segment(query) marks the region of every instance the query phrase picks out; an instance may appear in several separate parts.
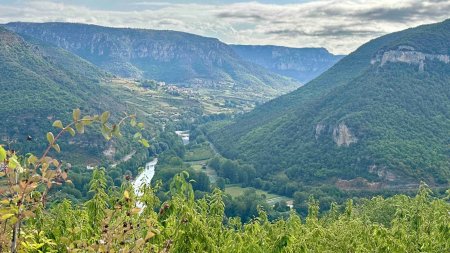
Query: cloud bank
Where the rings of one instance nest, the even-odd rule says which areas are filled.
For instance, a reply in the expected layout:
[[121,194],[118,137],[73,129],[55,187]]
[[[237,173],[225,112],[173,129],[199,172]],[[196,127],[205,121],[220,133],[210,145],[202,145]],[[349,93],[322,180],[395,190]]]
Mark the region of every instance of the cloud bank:
[[266,4],[255,2],[247,2],[224,4],[178,3],[160,1],[132,1],[132,3],[125,1],[115,1],[115,8],[105,8],[89,6],[76,1],[64,2],[34,0],[32,1],[0,1],[0,24],[15,21],[42,22],[57,21],[86,23],[117,27],[128,27],[175,30],[193,33],[205,36],[216,37],[227,43],[242,44],[269,44],[296,47],[325,47],[334,53],[347,54],[369,40],[385,34],[423,24],[442,21],[450,17],[450,0],[370,0],[366,1],[360,0],[322,0],[291,4]]

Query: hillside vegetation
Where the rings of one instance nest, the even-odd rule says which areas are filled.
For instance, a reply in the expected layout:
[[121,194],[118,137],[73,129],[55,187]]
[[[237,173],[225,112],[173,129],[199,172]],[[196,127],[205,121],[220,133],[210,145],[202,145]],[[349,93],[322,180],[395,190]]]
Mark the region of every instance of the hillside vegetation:
[[210,132],[210,137],[220,152],[229,158],[240,159],[254,165],[262,179],[273,182],[280,178],[299,185],[313,185],[317,183],[332,183],[343,189],[384,189],[393,187],[403,189],[416,185],[422,179],[433,185],[448,185],[450,178],[449,134],[450,130],[450,61],[450,20],[441,23],[423,26],[387,35],[371,41],[357,49],[319,77],[293,92],[275,99],[238,118],[229,125]]
[[257,97],[265,100],[287,92],[299,87],[300,83],[285,77],[276,74],[258,65],[243,60],[235,53],[231,47],[214,38],[208,38],[182,32],[134,29],[111,28],[92,25],[64,23],[8,23],[6,27],[20,34],[32,37],[65,49],[118,76],[142,79],[151,79],[181,86],[207,90],[211,93],[229,91],[235,96],[246,98],[247,93],[251,93]]
[[[2,140],[22,143],[21,148],[32,145],[32,140],[25,141],[28,136],[33,137],[51,127],[52,119],[69,115],[73,107],[78,107],[87,112],[97,112],[106,107],[116,110],[124,110],[123,106],[112,99],[111,93],[100,86],[102,79],[107,78],[108,74],[98,69],[93,65],[61,49],[41,44],[29,43],[19,36],[5,29],[0,27],[0,86],[2,90],[0,94],[0,114],[6,116],[0,123],[0,136]],[[96,145],[96,141],[92,141],[92,145]]]
[[[60,48],[31,39],[25,41],[22,37],[3,28],[0,28],[0,101],[0,114],[5,116],[0,123],[0,139],[6,145],[22,153],[42,151],[45,147],[39,144],[45,139],[39,134],[51,129],[53,121],[57,118],[67,120],[74,107],[80,108],[82,113],[97,114],[107,109],[120,116],[124,112],[135,113],[142,118],[148,127],[143,135],[157,138],[163,126],[178,120],[196,118],[204,114],[202,103],[182,95],[173,95],[161,87],[143,87],[145,82],[131,81],[115,78],[86,61]],[[77,190],[87,192],[85,185],[89,180],[89,175],[85,182],[81,175],[86,175],[86,166],[119,164],[128,154],[133,154],[133,163],[129,162],[126,168],[121,165],[117,168],[120,172],[113,178],[120,180],[124,171],[137,172],[137,168],[145,164],[149,155],[147,150],[138,149],[126,139],[120,139],[107,143],[99,134],[90,133],[75,141],[68,141],[61,144],[63,148],[62,156],[68,159],[77,169]],[[124,128],[124,135],[130,137],[128,131]],[[156,142],[154,149],[159,150]],[[80,196],[77,192],[73,196]]]
[[[20,161],[14,153],[0,146],[0,162],[6,167],[0,176],[9,180],[19,176],[19,180],[2,190],[0,206],[1,219],[0,250],[14,252],[230,252],[446,252],[450,250],[449,209],[448,196],[441,198],[433,197],[431,191],[423,184],[415,197],[400,195],[385,199],[381,197],[363,200],[360,204],[355,204],[350,200],[343,206],[333,205],[329,212],[319,216],[319,203],[313,198],[308,199],[308,215],[304,219],[292,211],[284,218],[270,221],[264,209],[260,207],[257,215],[247,223],[242,223],[239,218],[225,216],[225,205],[222,192],[217,189],[201,198],[196,199],[192,185],[188,182],[189,176],[186,172],[178,174],[172,179],[167,193],[170,197],[162,203],[158,197],[161,181],[154,188],[144,185],[140,190],[142,194],[136,195],[131,183],[125,181],[120,188],[108,188],[104,169],[94,170],[89,186],[91,197],[85,204],[74,205],[67,199],[46,208],[45,196],[52,184],[70,184],[67,174],[60,169],[56,158],[47,158],[51,163],[50,167],[46,166],[43,159],[32,156]],[[20,168],[24,172],[18,172],[13,168]],[[54,145],[53,139],[49,139],[50,145]],[[28,172],[34,172],[31,177]]]

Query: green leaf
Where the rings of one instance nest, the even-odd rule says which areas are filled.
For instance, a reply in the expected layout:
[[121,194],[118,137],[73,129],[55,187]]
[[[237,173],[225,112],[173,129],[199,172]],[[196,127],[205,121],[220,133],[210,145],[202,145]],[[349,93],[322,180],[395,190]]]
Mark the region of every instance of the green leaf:
[[106,123],[108,120],[110,116],[110,113],[108,111],[104,111],[106,112],[103,112],[101,116],[101,120],[102,124]]
[[20,167],[20,163],[17,161],[16,157],[12,156],[14,157],[10,157],[8,165],[9,168],[14,169],[18,167],[19,165]]
[[77,128],[78,133],[83,134],[84,132],[84,125],[81,123],[76,123],[75,126],[76,130]]
[[53,144],[54,140],[54,136],[52,132],[48,132],[47,135],[47,139],[50,144]]
[[108,126],[104,125],[102,125],[101,130],[101,132],[105,134],[109,134],[110,132],[110,130]]
[[121,137],[122,136],[120,132],[120,128],[119,125],[113,125],[113,127],[112,134],[117,137]]
[[142,129],[144,128],[144,123],[141,122],[137,124],[138,127]]
[[27,160],[29,164],[35,164],[38,160],[36,156],[32,155],[27,159]]
[[1,146],[0,147],[0,162],[3,162],[6,158],[6,153],[5,149]]
[[106,140],[110,140],[111,139],[111,135],[112,135],[111,131],[106,125],[102,125],[101,132],[104,137]]
[[140,139],[139,141],[143,146],[147,148],[151,146],[149,144],[148,141],[145,139]]
[[59,144],[55,144],[51,146],[59,153],[61,152],[61,150]]
[[136,139],[140,139],[142,136],[143,135],[139,132],[135,133],[133,137]]
[[63,125],[61,121],[59,120],[57,120],[53,122],[52,126],[57,128],[61,128],[62,130],[63,126]]
[[135,127],[137,123],[135,118],[132,118],[130,122],[131,126],[134,127]]
[[0,217],[2,218],[0,219],[5,220],[10,218],[15,215],[12,213],[7,213],[9,214],[5,214]]
[[88,116],[84,116],[82,120],[82,123],[85,125],[90,125],[92,124],[94,119],[92,117]]
[[72,137],[75,136],[76,133],[74,129],[70,127],[67,127],[66,130],[70,133]]
[[81,113],[80,109],[74,109],[73,112],[73,119],[74,121],[78,121],[80,118]]

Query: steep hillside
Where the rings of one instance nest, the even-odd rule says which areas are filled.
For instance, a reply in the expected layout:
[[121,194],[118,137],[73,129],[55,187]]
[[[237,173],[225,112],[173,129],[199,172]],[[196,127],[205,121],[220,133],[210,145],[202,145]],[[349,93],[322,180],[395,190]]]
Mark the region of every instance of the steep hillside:
[[431,184],[448,184],[450,179],[450,55],[450,20],[441,23],[423,26],[387,35],[371,41],[358,49],[313,81],[291,93],[273,100],[242,116],[226,127],[210,134],[217,148],[228,157],[241,159],[254,164],[263,178],[267,179],[284,173],[291,181],[302,183],[332,182],[342,188],[367,188],[380,189],[388,187],[406,187],[424,180]]
[[293,78],[303,83],[306,83],[315,78],[331,67],[343,57],[342,55],[334,55],[330,53],[324,48],[294,48],[275,46],[234,45],[233,45],[232,46],[233,50],[242,58],[246,60],[262,66],[278,74]]
[[1,74],[0,85],[3,90],[0,94],[0,106],[3,115],[8,115],[7,121],[11,123],[18,121],[28,122],[30,129],[33,121],[37,121],[42,118],[50,118],[71,112],[71,108],[78,107],[87,109],[101,109],[101,104],[115,105],[108,99],[109,93],[99,87],[99,83],[107,74],[85,61],[63,50],[49,46],[27,43],[19,36],[0,27],[0,70]]
[[[111,92],[100,85],[103,79],[109,78],[108,74],[82,59],[64,50],[52,46],[26,42],[19,36],[5,29],[0,27],[0,115],[5,115],[0,123],[0,138],[5,143],[12,142],[13,147],[29,151],[28,147],[36,147],[37,138],[42,140],[46,131],[53,129],[51,125],[55,119],[68,120],[73,108],[81,108],[84,113],[97,113],[107,110],[115,112],[121,112],[126,110],[125,106],[113,98]],[[78,144],[76,148],[80,153],[89,152],[100,152],[106,142],[101,138],[93,138],[89,148],[85,146],[82,150]],[[33,140],[27,142],[27,136],[31,136]]]
[[123,29],[81,24],[59,23],[9,23],[6,27],[20,34],[34,37],[46,42],[51,43],[74,53],[81,57],[110,72],[123,77],[144,78],[173,83],[177,85],[198,88],[210,88],[218,90],[229,90],[236,94],[249,91],[261,93],[270,98],[299,87],[299,83],[271,72],[255,64],[244,61],[237,56],[231,47],[213,38],[208,38],[182,32],[136,29]]

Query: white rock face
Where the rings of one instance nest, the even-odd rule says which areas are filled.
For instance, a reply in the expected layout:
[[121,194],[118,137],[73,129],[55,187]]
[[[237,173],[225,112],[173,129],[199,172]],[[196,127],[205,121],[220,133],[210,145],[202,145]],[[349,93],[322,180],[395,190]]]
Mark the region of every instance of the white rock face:
[[343,122],[333,129],[333,139],[335,143],[339,146],[346,145],[344,146],[348,146],[353,143],[357,143],[358,139],[353,135],[348,127]]
[[370,167],[369,165],[369,173],[376,174],[377,174],[380,179],[384,179],[383,180],[392,182],[396,180],[397,176],[392,172],[386,169],[386,167],[381,167],[381,168],[375,165],[371,165]]
[[317,140],[321,134],[324,129],[325,129],[325,125],[323,124],[317,124],[315,128],[315,139]]
[[388,63],[406,63],[419,66],[419,71],[424,71],[425,63],[426,60],[433,61],[438,61],[442,62],[446,64],[450,63],[450,56],[441,54],[429,54],[418,51],[415,51],[415,49],[409,46],[399,46],[397,50],[390,50],[378,53],[371,61],[372,66],[373,65],[379,62],[381,67]]

